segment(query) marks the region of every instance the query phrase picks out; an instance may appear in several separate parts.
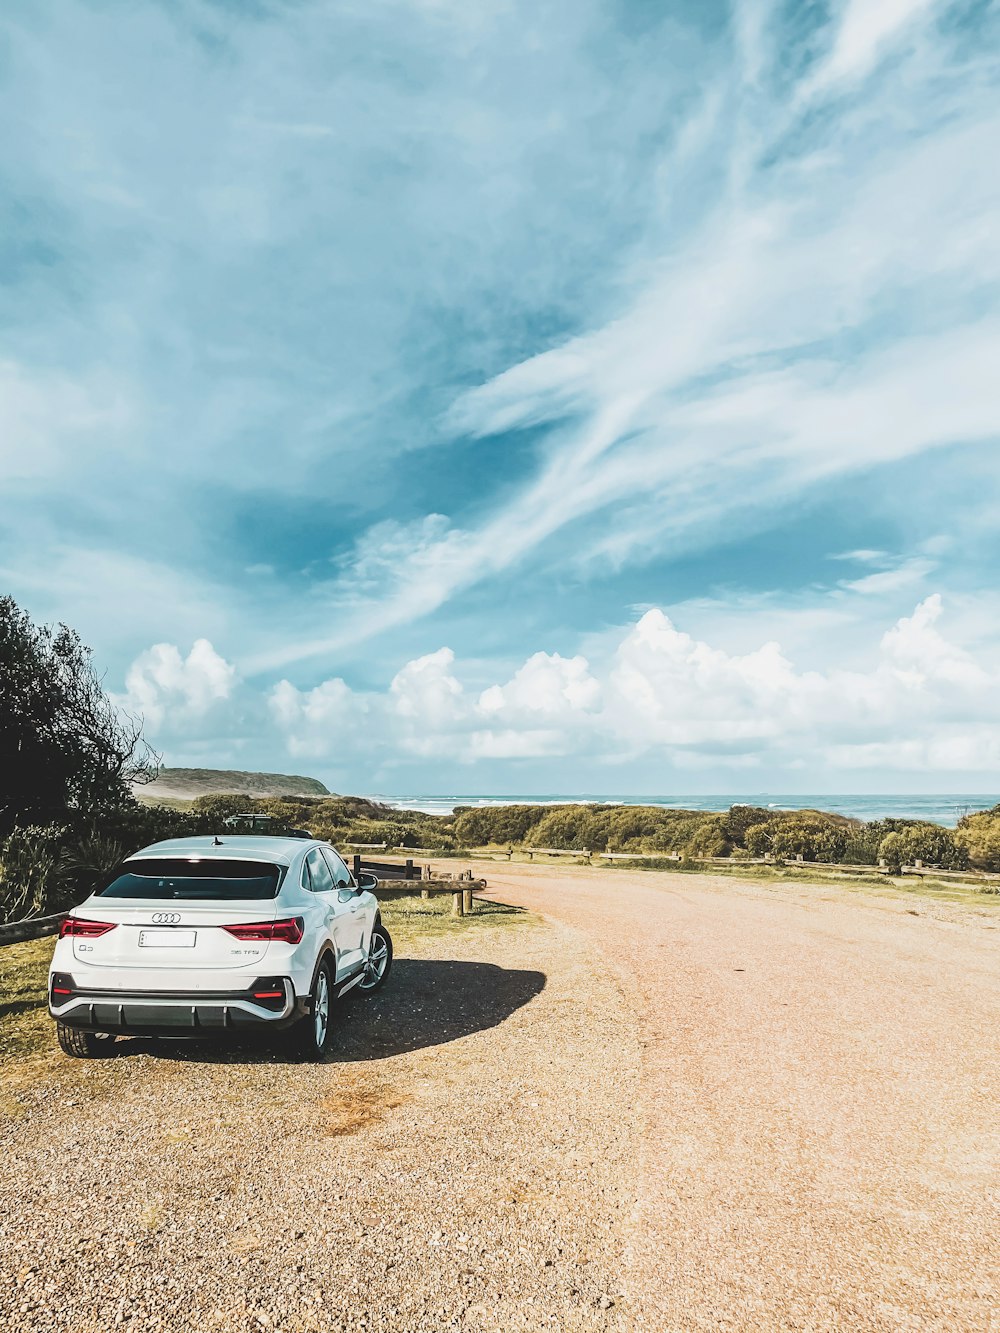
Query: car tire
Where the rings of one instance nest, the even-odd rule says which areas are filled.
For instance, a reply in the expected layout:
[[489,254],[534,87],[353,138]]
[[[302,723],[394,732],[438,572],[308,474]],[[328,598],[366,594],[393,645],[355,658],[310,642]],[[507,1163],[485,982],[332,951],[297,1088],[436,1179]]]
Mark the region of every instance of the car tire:
[[357,989],[365,993],[371,993],[384,985],[391,969],[393,957],[393,948],[391,938],[382,923],[378,922],[373,929],[369,949],[369,953],[364,973]]
[[328,956],[321,963],[316,975],[308,1013],[292,1030],[295,1045],[301,1058],[308,1061],[321,1061],[328,1053],[332,1044],[335,994],[333,970]]
[[109,1055],[115,1043],[114,1034],[98,1033],[76,1029],[57,1021],[57,1038],[60,1047],[65,1054],[74,1058],[98,1058]]

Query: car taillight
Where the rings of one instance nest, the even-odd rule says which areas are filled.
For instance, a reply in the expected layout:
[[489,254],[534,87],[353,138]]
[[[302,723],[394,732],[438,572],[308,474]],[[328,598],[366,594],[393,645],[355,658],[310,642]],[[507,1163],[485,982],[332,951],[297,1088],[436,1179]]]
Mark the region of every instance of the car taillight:
[[297,917],[268,922],[246,923],[223,926],[222,928],[241,941],[263,940],[285,942],[296,944],[303,939],[303,918]]
[[77,937],[94,938],[102,936],[115,928],[117,923],[111,923],[68,917],[61,924],[59,930],[59,939],[71,936]]

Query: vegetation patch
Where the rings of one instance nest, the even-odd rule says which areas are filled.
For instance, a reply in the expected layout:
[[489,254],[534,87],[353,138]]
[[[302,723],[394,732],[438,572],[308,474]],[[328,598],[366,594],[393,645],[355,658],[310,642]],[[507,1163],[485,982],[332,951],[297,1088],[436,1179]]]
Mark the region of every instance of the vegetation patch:
[[463,933],[480,926],[501,927],[537,923],[537,918],[523,909],[475,897],[472,913],[461,917],[452,916],[452,896],[447,893],[434,893],[426,900],[416,894],[379,902],[383,921],[392,936],[396,952],[422,937]]
[[47,976],[55,939],[49,938],[0,947],[0,1064],[6,1065],[9,1060],[46,1053],[52,1046],[54,1029],[46,1008]]
[[337,1087],[322,1100],[322,1113],[325,1132],[331,1136],[349,1136],[385,1119],[389,1112],[405,1104],[409,1097],[365,1073],[343,1073],[339,1075]]
[[239,794],[260,797],[325,797],[330,795],[324,784],[315,778],[263,772],[193,768],[160,767],[153,782],[139,788],[136,794],[155,799],[162,796],[180,800],[192,800],[203,795],[222,794]]

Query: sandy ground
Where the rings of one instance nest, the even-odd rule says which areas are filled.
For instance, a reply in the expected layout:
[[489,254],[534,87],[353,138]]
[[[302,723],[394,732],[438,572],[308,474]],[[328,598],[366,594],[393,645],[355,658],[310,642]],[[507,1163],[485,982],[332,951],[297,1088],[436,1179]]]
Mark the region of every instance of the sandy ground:
[[110,1330],[437,1333],[551,1329],[571,1333],[671,1333],[690,1330],[1000,1330],[1000,911],[802,885],[767,887],[696,875],[580,871],[489,863],[482,866],[494,897],[544,913],[545,923],[470,921],[451,933],[418,938],[401,950],[388,988],[345,1009],[337,1049],[328,1065],[297,1065],[275,1050],[125,1042],[114,1060],[78,1063],[44,1051],[35,1077],[8,1068],[0,1106],[0,1330],[100,1333]]
[[[616,872],[602,876],[565,869],[483,864],[491,894],[577,928],[600,948],[634,1004],[643,1048],[638,1156],[640,1178],[626,1287],[631,1328],[658,1330],[743,1329],[1000,1330],[1000,912],[802,886],[771,888],[700,876]],[[609,1083],[608,1094],[628,1117],[627,1092]]]
[[[507,1333],[512,1330],[608,1333],[632,1326],[622,1290],[635,1194],[639,1045],[620,985],[602,976],[598,952],[569,927],[517,918],[501,926],[471,922],[452,933],[401,942],[386,988],[344,1006],[332,1058],[321,1066],[290,1062],[279,1045],[119,1041],[114,1058],[94,1063],[43,1053],[43,1075],[18,1085],[0,1110],[0,1330],[4,1333],[153,1333],[445,1333]],[[604,1076],[631,1109],[621,1112],[591,1069],[597,1051]]]

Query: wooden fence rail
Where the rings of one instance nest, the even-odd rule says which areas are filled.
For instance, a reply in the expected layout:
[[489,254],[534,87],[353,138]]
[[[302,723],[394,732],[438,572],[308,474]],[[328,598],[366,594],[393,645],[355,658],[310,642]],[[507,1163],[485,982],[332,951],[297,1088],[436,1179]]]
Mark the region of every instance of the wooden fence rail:
[[68,911],[57,914],[0,925],[0,946],[44,937],[56,933],[62,921],[68,916]]

